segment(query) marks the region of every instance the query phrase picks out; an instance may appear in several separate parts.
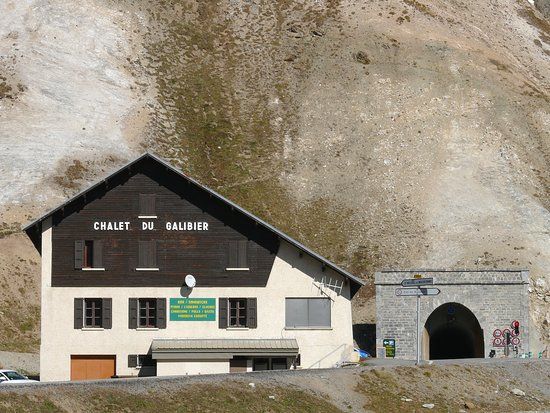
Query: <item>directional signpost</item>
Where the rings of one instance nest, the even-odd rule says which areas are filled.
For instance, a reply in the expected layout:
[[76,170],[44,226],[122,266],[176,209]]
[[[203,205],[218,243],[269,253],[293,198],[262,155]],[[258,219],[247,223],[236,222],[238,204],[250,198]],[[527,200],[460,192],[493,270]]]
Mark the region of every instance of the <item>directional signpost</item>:
[[433,278],[415,278],[413,279],[406,279],[401,282],[402,287],[416,287],[428,285],[433,285]]
[[417,339],[416,352],[417,354],[416,361],[417,366],[420,362],[420,325],[419,321],[420,317],[420,296],[434,296],[440,294],[440,289],[431,287],[432,288],[426,287],[426,286],[435,284],[433,278],[421,278],[421,275],[415,275],[415,278],[411,279],[406,279],[401,282],[402,287],[413,287],[411,288],[396,288],[395,292],[396,296],[417,296],[417,313],[416,328]]
[[425,288],[419,287],[421,288],[397,288],[395,292],[396,296],[426,296],[438,295],[441,291],[437,288]]

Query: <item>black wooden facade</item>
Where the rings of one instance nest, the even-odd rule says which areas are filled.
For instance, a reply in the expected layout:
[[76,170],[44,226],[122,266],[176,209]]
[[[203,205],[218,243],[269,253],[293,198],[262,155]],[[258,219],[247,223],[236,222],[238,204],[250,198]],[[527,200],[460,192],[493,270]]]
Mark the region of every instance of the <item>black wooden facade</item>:
[[[234,209],[184,181],[153,162],[144,162],[135,166],[130,173],[123,174],[88,195],[86,201],[55,218],[52,234],[52,286],[183,286],[186,274],[194,274],[198,286],[265,286],[278,248],[278,237],[250,220],[242,217]],[[102,250],[101,265],[105,271],[88,271],[75,267],[75,241],[88,240],[100,241]],[[156,245],[156,271],[148,270],[140,271],[139,248],[146,241],[153,241]],[[231,248],[240,243],[246,243],[247,265],[248,270],[231,270]],[[166,223],[178,223],[199,222],[208,224],[207,230],[166,230]],[[130,223],[117,230],[94,230],[95,222]],[[157,218],[142,218],[144,194],[147,198],[154,194],[154,207],[148,206],[147,214]],[[143,225],[153,225],[154,229],[143,229]]]
[[[182,287],[187,274],[195,275],[199,287],[259,287],[266,286],[281,240],[285,240],[301,251],[319,260],[321,266],[333,269],[351,281],[351,296],[364,284],[364,282],[223,197],[186,176],[156,156],[146,153],[24,228],[38,250],[42,249],[41,241],[44,219],[52,217],[52,287],[88,286],[141,287],[147,286]],[[90,258],[104,270],[83,269]],[[96,223],[110,223],[114,229],[100,229]],[[93,242],[93,252],[82,255],[89,242]],[[166,223],[177,223],[181,229],[167,229]]]

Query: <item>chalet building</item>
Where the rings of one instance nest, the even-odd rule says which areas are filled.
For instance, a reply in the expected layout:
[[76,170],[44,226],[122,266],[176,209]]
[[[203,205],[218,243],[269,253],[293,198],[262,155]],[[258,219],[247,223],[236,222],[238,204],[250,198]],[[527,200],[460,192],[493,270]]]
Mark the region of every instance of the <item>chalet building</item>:
[[94,379],[118,376],[177,375],[240,372],[275,369],[332,367],[353,358],[351,298],[365,283],[235,204],[186,176],[156,156],[147,153],[27,226],[25,230],[42,256],[40,374],[43,381]]

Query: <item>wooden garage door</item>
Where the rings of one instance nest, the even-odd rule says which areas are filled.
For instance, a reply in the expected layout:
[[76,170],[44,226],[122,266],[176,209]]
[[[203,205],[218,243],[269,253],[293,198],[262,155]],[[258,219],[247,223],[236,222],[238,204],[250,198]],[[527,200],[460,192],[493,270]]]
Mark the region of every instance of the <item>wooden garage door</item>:
[[115,374],[116,368],[116,356],[90,355],[77,355],[79,356],[71,355],[71,380],[83,380],[104,379],[109,378]]

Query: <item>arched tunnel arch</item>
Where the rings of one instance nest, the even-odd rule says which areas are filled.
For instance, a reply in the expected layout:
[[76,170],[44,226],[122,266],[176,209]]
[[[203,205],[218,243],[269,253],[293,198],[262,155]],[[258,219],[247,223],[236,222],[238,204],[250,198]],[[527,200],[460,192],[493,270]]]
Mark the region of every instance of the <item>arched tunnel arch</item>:
[[426,322],[424,336],[425,341],[424,350],[424,358],[435,359],[484,358],[484,348],[483,331],[475,315],[468,308],[461,304],[457,303],[447,303],[438,307],[431,313]]

